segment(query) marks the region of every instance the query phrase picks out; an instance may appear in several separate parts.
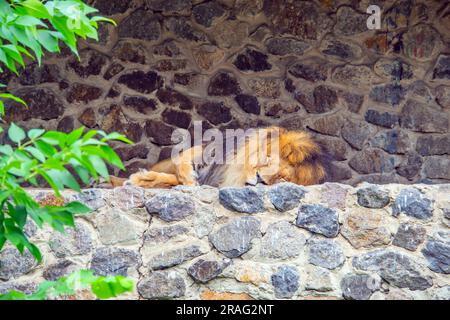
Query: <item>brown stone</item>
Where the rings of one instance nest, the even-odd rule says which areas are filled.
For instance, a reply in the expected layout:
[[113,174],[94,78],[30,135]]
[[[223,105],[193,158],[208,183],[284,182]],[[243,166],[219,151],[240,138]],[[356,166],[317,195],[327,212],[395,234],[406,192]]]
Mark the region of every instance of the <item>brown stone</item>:
[[128,62],[143,64],[145,64],[146,58],[145,49],[138,44],[127,41],[120,41],[113,49],[112,55],[123,61]]
[[298,78],[304,79],[311,82],[324,81],[328,78],[328,70],[329,68],[327,62],[324,60],[315,58],[306,59],[295,63],[288,68],[288,72],[295,77]]
[[375,83],[379,82],[380,78],[376,76],[370,68],[366,66],[362,65],[354,66],[356,65],[344,65],[346,66],[336,68],[332,75],[332,79],[335,83],[352,87],[362,88],[373,85]]
[[80,83],[72,84],[67,93],[66,98],[69,103],[80,102],[87,103],[96,99],[100,98],[103,92],[101,88]]
[[249,80],[248,85],[252,91],[256,96],[266,98],[276,99],[281,95],[280,88],[280,82],[278,79],[270,78],[253,78]]
[[136,70],[131,72],[123,74],[119,77],[118,82],[120,84],[124,84],[129,88],[138,92],[146,94],[155,91],[163,86],[163,80],[156,72],[152,71],[145,72]]
[[175,109],[167,108],[169,109],[165,109],[161,115],[164,122],[175,126],[179,128],[183,128],[185,129],[189,128],[189,126],[191,122],[191,115],[185,112],[176,110]]
[[450,161],[449,157],[445,156],[432,156],[425,159],[423,166],[423,170],[426,176],[431,179],[443,179],[450,180]]
[[215,41],[220,48],[228,48],[241,46],[248,36],[249,28],[248,24],[237,20],[227,20],[222,23],[215,26],[211,32],[214,36]]
[[153,14],[152,11],[148,11],[143,9],[138,9],[131,14],[124,20],[119,24],[118,31],[119,37],[124,38],[132,38],[146,40],[155,40],[159,39],[161,32],[161,27],[158,16]]
[[71,132],[74,128],[74,121],[73,117],[70,116],[66,116],[61,119],[58,124],[57,129],[59,131],[67,133]]
[[220,292],[207,290],[201,293],[200,298],[203,300],[254,300],[249,294],[245,293]]
[[334,162],[333,162],[329,164],[329,168],[327,172],[327,176],[326,180],[329,182],[342,182],[348,180],[352,178],[352,171],[347,168],[346,166],[340,165]]
[[100,126],[103,131],[108,132],[118,132],[123,134],[133,141],[138,142],[142,135],[142,126],[136,123],[129,121],[123,113],[123,110],[119,106],[113,105],[104,111],[105,116],[104,116]]
[[241,93],[241,89],[238,81],[232,73],[228,72],[221,71],[212,78],[209,84],[208,89],[208,95],[213,96],[222,96],[235,95]]
[[408,152],[406,159],[404,159],[396,169],[397,173],[402,176],[410,180],[417,176],[417,175],[420,171],[423,163],[422,157],[418,154],[414,152],[410,152],[409,154]]
[[333,160],[342,161],[347,159],[347,154],[348,148],[347,144],[343,141],[337,138],[324,136],[316,136],[316,139],[321,146],[323,147],[325,152],[332,157]]
[[387,223],[384,217],[384,213],[373,210],[367,214],[361,215],[361,213],[356,210],[350,212],[345,218],[341,230],[341,234],[350,242],[352,246],[358,249],[361,248],[370,248],[377,247],[389,244],[391,240],[391,234],[386,228]]
[[187,60],[185,59],[165,59],[157,62],[154,66],[154,68],[158,71],[164,72],[173,71],[177,71],[185,69],[187,65]]
[[300,110],[299,106],[290,102],[276,102],[270,101],[266,103],[265,108],[265,115],[271,117],[278,118],[283,115],[285,114],[289,114],[294,113]]
[[119,73],[124,70],[124,67],[119,63],[115,62],[111,64],[105,72],[104,77],[104,79],[109,80]]
[[224,50],[221,49],[214,46],[208,45],[203,45],[193,50],[193,56],[196,62],[199,67],[205,70],[209,70],[218,64],[224,57]]
[[150,139],[154,143],[160,145],[170,145],[173,143],[171,139],[172,133],[174,130],[174,128],[165,124],[162,122],[155,120],[150,120],[145,123],[145,127],[144,129],[146,134]]
[[89,128],[93,128],[96,124],[96,116],[94,111],[92,108],[88,108],[84,110],[84,111],[78,118],[79,121],[84,125]]
[[450,109],[450,87],[446,86],[441,86],[436,89],[436,102],[445,109]]
[[177,56],[181,54],[181,52],[175,41],[168,39],[170,40],[166,40],[153,48],[153,53],[156,55],[166,56],[171,57]]
[[221,102],[206,102],[196,107],[197,113],[201,115],[211,123],[215,125],[228,122],[232,120],[232,115],[231,117],[230,109]]
[[43,83],[47,83],[58,82],[61,80],[61,77],[59,69],[57,65],[49,64],[44,64],[40,66],[36,63],[31,64],[27,66],[20,74],[19,81],[21,85],[35,85]]
[[145,144],[136,144],[136,145],[120,147],[115,149],[116,153],[118,154],[122,161],[127,161],[133,159],[139,158],[142,159],[146,159],[148,154],[150,150]]
[[103,67],[107,62],[106,56],[94,50],[87,49],[80,52],[80,58],[76,57],[71,58],[67,63],[67,67],[71,69],[79,76],[83,78],[86,78],[92,75],[99,75]]
[[186,96],[172,89],[168,88],[161,88],[163,89],[159,89],[156,93],[157,98],[159,99],[161,103],[171,105],[169,106],[177,107],[183,110],[186,110],[194,108],[193,107],[192,101]]
[[123,104],[127,107],[132,109],[140,113],[147,114],[152,114],[154,110],[158,109],[157,108],[157,105],[155,101],[156,100],[145,98],[147,97],[135,96],[131,96],[125,95],[123,98]]

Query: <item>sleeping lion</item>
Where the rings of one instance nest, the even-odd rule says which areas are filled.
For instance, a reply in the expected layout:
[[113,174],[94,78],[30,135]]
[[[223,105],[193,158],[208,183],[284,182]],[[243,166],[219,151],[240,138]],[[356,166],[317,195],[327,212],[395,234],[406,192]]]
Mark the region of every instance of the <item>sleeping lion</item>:
[[198,185],[208,185],[217,187],[255,185],[259,183],[270,185],[280,182],[290,182],[301,185],[309,185],[323,183],[327,176],[326,164],[329,162],[322,148],[308,133],[301,131],[291,131],[276,127],[258,129],[248,129],[244,135],[226,135],[224,139],[216,135],[213,142],[201,143],[177,152],[172,151],[171,158],[159,162],[149,168],[133,174],[127,179],[111,177],[112,186],[119,186],[125,184],[148,188],[168,188],[179,185],[193,186]]

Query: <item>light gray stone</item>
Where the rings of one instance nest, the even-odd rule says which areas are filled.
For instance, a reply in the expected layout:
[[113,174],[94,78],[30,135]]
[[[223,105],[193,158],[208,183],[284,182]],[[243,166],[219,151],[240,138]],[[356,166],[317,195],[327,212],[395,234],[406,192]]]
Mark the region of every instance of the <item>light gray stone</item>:
[[299,283],[300,279],[297,269],[294,267],[286,265],[283,265],[278,268],[278,271],[271,276],[271,282],[274,288],[276,298],[281,299],[291,298],[297,291],[299,287]]
[[117,275],[128,276],[131,270],[136,270],[141,263],[141,259],[138,253],[132,250],[112,247],[97,248],[93,254],[92,259],[90,263],[90,267],[94,272],[94,274],[104,276],[113,275]]
[[137,285],[137,289],[139,293],[143,298],[148,299],[169,299],[178,298],[184,296],[186,290],[186,286],[182,276],[178,273],[173,271],[168,272],[166,271],[157,271],[152,273],[147,277],[141,280]]
[[294,208],[299,205],[300,201],[304,196],[306,192],[305,189],[296,184],[285,182],[287,183],[280,183],[273,186],[269,189],[268,194],[270,200],[276,209],[282,212],[290,210]]
[[219,189],[219,199],[221,204],[225,207],[231,210],[244,213],[256,213],[264,211],[264,204],[263,195],[262,191],[252,187],[237,188],[231,187],[228,187]]
[[159,218],[167,222],[178,221],[182,220],[187,217],[191,215],[195,212],[195,205],[192,199],[187,195],[181,192],[172,192],[168,192],[162,193],[157,194],[145,203],[147,210],[150,214],[158,214]]
[[299,207],[296,223],[297,226],[304,228],[314,233],[322,234],[327,237],[336,237],[339,231],[338,215],[336,211],[318,204],[306,204]]
[[398,216],[401,212],[409,216],[419,219],[428,219],[433,216],[432,201],[424,196],[419,190],[412,188],[408,188],[402,190],[395,200],[392,210],[393,215]]
[[146,266],[151,270],[159,270],[169,268],[183,263],[201,255],[204,253],[201,248],[197,245],[191,245],[169,250],[164,250],[160,253],[150,258],[150,260]]
[[50,248],[53,252],[58,258],[62,258],[70,256],[85,255],[92,251],[93,247],[92,237],[89,230],[87,226],[82,223],[78,222],[75,224],[75,228],[66,227],[64,233],[54,231],[48,244]]
[[309,255],[308,261],[312,264],[318,266],[329,269],[335,269],[343,265],[345,258],[344,252],[338,242],[330,239],[313,239],[308,241]]
[[382,208],[388,205],[390,201],[389,192],[385,190],[383,190],[376,186],[369,186],[371,187],[362,188],[357,191],[358,204],[364,207],[371,208]]
[[23,255],[15,248],[4,248],[0,253],[0,280],[9,280],[27,274],[37,266],[37,262],[34,258],[29,251],[25,250]]
[[346,274],[343,278],[340,283],[342,292],[345,299],[352,300],[368,300],[372,294],[374,292],[380,289],[380,283],[379,279],[378,279],[366,274]]
[[411,251],[415,251],[420,244],[425,240],[426,230],[424,227],[411,223],[402,223],[399,227],[393,241],[393,245],[401,247]]
[[286,221],[279,221],[268,226],[266,233],[262,239],[261,244],[261,256],[276,259],[284,259],[296,257],[300,254],[306,241],[305,236],[292,224]]
[[433,271],[439,273],[450,274],[450,231],[442,231],[437,233],[432,237],[428,240],[425,246],[422,250],[422,254],[424,255],[428,262],[428,267]]

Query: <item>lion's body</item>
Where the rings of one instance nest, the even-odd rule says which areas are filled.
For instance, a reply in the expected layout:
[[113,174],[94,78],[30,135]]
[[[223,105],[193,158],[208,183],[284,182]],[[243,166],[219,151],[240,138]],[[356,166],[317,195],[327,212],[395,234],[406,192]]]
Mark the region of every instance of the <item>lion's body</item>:
[[[236,149],[231,152],[225,153],[223,163],[205,163],[203,153],[207,151],[208,145],[195,146],[182,152],[177,156],[162,161],[145,170],[131,175],[127,183],[146,188],[168,188],[178,185],[209,185],[217,187],[253,185],[259,182],[271,185],[283,181],[287,181],[302,185],[318,184],[326,180],[326,169],[327,161],[324,157],[322,149],[307,133],[300,131],[289,131],[275,127],[263,129],[257,129],[257,133],[249,135],[237,145]],[[112,179],[113,185],[122,184],[123,180]],[[268,139],[262,140],[258,137],[267,134]]]

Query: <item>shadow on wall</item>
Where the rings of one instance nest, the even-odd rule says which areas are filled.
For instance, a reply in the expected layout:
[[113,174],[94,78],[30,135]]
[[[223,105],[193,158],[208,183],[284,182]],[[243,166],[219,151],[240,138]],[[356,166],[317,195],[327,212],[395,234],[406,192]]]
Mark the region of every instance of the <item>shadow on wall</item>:
[[17,105],[7,111],[9,118],[27,127],[44,127],[50,129],[69,130],[80,125],[122,132],[137,143],[133,146],[115,146],[131,173],[170,155],[172,131],[177,127],[191,129],[193,120],[202,120],[205,128],[244,128],[276,125],[312,132],[334,158],[332,180],[353,184],[363,181],[375,183],[441,183],[450,181],[450,138],[449,127],[450,105],[450,4],[436,1],[383,1],[381,5],[382,30],[368,30],[365,0],[358,4],[338,6],[332,1],[301,1],[290,4],[286,1],[211,1],[193,5],[189,0],[143,1],[99,0],[91,2],[104,14],[113,17],[119,26],[100,25],[100,43],[83,43],[80,62],[65,52],[59,55],[48,55],[43,65],[29,68],[17,78],[9,73],[2,73],[0,82],[8,84],[8,89],[27,101],[31,107],[26,113]]

